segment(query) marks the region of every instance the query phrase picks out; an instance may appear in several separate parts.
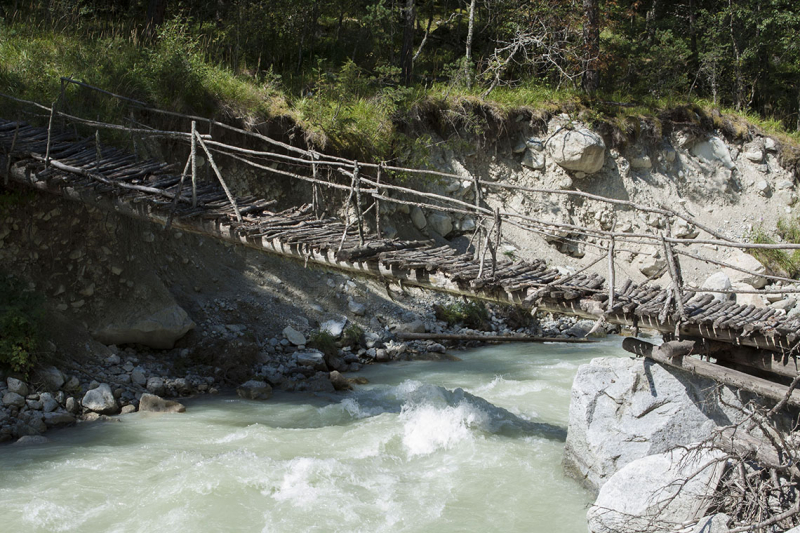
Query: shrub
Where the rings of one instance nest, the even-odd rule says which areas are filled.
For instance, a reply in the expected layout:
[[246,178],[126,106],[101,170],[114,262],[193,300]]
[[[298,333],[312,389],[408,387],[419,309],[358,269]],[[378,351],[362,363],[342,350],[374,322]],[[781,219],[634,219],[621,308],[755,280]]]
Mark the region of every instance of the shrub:
[[7,367],[13,371],[27,374],[37,363],[41,354],[39,348],[41,341],[41,325],[43,318],[43,300],[41,295],[28,290],[17,280],[11,277],[2,277],[0,281],[0,365]]
[[[795,250],[790,253],[783,250],[755,249],[750,251],[752,255],[773,272],[783,273],[789,277],[796,278],[800,275],[800,250]],[[776,234],[785,242],[795,244],[800,243],[800,226],[796,220],[789,221],[782,219],[777,222]],[[752,231],[751,239],[755,244],[773,244],[777,241],[760,227]]]
[[487,327],[489,322],[488,310],[483,302],[459,302],[451,304],[439,305],[434,306],[435,317],[439,320],[445,321],[448,325],[453,326],[459,324],[472,329],[483,329]]
[[307,345],[311,348],[317,349],[328,357],[336,356],[338,352],[338,348],[336,343],[336,339],[333,335],[326,331],[319,331],[311,334],[308,341]]
[[355,324],[352,324],[345,330],[342,337],[342,341],[343,345],[348,346],[358,344],[362,341],[364,330],[359,326]]

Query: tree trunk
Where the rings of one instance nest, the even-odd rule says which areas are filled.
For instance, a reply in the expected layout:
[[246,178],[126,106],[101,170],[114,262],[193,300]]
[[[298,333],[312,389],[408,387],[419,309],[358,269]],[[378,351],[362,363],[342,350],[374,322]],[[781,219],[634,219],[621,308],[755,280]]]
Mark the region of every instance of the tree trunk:
[[698,72],[700,67],[697,40],[696,15],[695,10],[695,4],[694,0],[689,0],[688,5],[689,34],[690,36],[690,54],[689,61],[691,72]]
[[411,84],[413,71],[413,46],[415,15],[415,4],[414,0],[406,0],[406,5],[404,9],[404,16],[405,22],[403,36],[403,44],[401,52],[401,82],[408,87]]
[[163,23],[165,16],[167,0],[149,0],[148,6],[146,27],[150,33],[158,26]]
[[583,4],[585,20],[584,24],[583,33],[585,48],[585,68],[583,76],[583,87],[586,92],[590,94],[596,92],[599,87],[599,73],[598,69],[599,57],[599,15],[598,0],[583,0]]
[[475,14],[476,0],[471,0],[469,9],[468,28],[464,65],[464,71],[465,81],[468,88],[472,86],[472,62],[471,58],[472,54],[472,45],[474,29],[474,18]]

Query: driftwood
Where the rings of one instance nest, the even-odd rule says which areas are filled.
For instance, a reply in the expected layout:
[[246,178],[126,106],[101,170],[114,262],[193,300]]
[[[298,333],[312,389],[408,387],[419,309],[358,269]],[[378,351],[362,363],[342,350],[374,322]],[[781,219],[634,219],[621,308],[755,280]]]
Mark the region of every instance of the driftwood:
[[502,342],[520,342],[543,343],[547,342],[558,343],[575,343],[579,344],[592,343],[597,341],[582,338],[542,337],[519,335],[507,335],[499,336],[467,334],[446,334],[424,333],[397,333],[397,338],[404,341],[419,340],[438,340],[461,341]]

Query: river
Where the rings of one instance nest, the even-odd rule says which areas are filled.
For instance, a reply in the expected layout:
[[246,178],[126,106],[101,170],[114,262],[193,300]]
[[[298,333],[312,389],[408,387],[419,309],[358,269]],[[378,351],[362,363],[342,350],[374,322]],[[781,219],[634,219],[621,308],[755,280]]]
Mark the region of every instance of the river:
[[592,495],[562,473],[561,463],[567,424],[571,383],[578,366],[597,356],[619,354],[619,338],[588,345],[523,344],[486,347],[455,353],[462,361],[418,361],[369,366],[359,373],[371,382],[351,393],[322,396],[277,392],[269,402],[242,401],[234,397],[205,397],[187,401],[186,414],[139,413],[123,416],[120,423],[98,422],[47,434],[52,442],[30,447],[5,446],[0,449],[0,531],[39,532],[334,532],[586,532],[585,512]]

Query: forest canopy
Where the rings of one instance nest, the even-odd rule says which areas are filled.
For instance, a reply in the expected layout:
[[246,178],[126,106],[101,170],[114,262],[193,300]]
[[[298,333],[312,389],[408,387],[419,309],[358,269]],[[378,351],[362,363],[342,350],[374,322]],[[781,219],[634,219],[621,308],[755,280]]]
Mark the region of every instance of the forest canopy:
[[216,79],[215,97],[233,92],[245,106],[271,96],[271,106],[292,106],[296,113],[325,117],[314,98],[364,107],[351,112],[390,115],[404,102],[424,94],[464,94],[483,99],[514,100],[510,92],[578,95],[582,98],[638,103],[655,99],[699,100],[776,120],[789,130],[800,130],[800,3],[795,0],[281,0],[262,1],[248,0],[53,0],[47,1],[1,0],[0,84],[31,95],[35,66],[19,67],[42,50],[26,50],[26,43],[47,35],[55,55],[67,56],[78,41],[86,48],[63,60],[74,74],[86,76],[93,69],[91,81],[130,95],[150,98],[159,104],[202,112],[215,107],[205,94],[188,95],[213,71],[227,73]]

